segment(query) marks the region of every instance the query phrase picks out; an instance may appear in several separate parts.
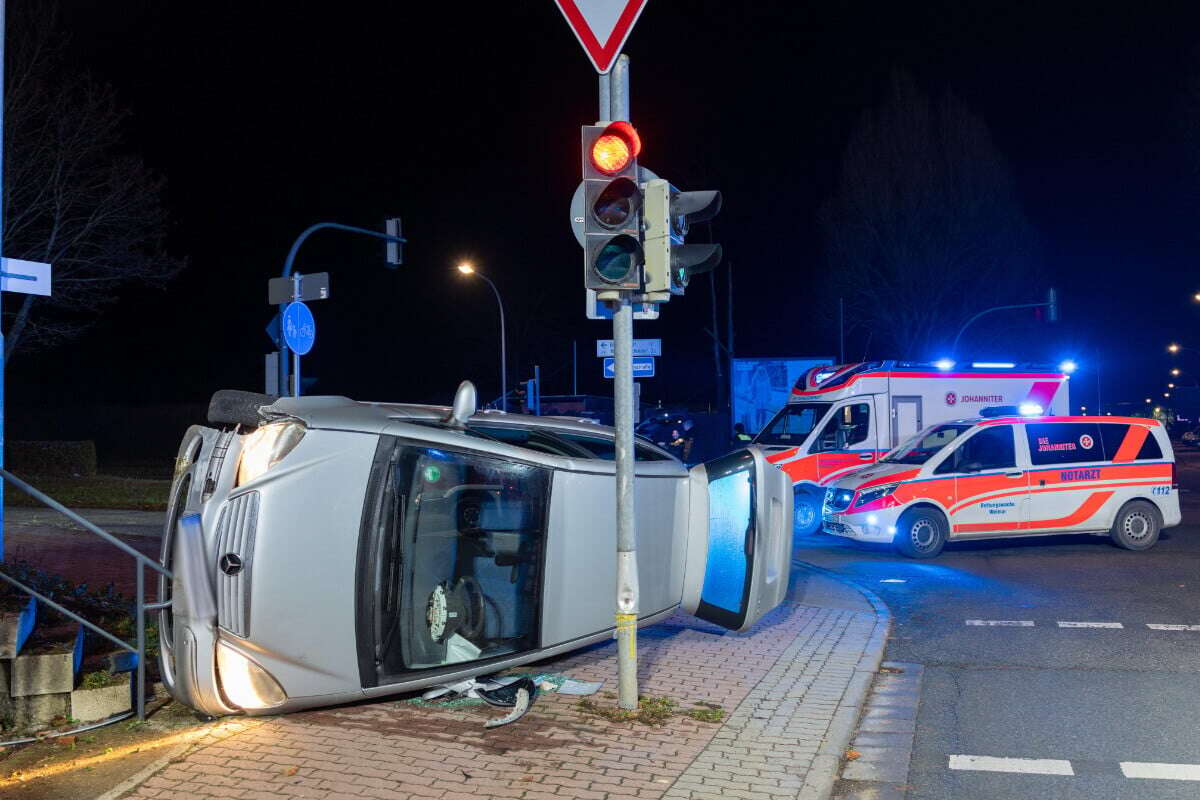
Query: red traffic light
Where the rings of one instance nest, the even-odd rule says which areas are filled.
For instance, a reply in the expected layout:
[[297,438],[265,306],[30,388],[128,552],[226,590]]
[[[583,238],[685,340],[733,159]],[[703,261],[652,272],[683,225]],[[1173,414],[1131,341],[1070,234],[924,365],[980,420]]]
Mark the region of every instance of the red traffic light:
[[596,169],[607,174],[615,174],[625,169],[640,152],[641,148],[640,138],[632,125],[624,120],[611,123],[593,143],[590,154],[591,161]]

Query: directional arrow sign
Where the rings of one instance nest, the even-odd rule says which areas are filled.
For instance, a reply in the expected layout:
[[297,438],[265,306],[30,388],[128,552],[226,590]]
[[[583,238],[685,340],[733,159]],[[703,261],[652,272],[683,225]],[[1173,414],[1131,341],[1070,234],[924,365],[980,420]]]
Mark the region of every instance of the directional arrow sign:
[[[650,378],[655,376],[655,359],[651,357],[633,357],[633,376],[635,379],[640,378]],[[615,378],[615,358],[605,358],[603,364],[603,372],[604,378],[611,379]]]
[[3,257],[0,261],[0,291],[47,296],[51,296],[51,276],[52,268],[50,264]]
[[[661,339],[634,339],[632,343],[632,355],[636,357],[641,356],[661,356]],[[596,340],[597,357],[607,357],[614,356],[614,341],[610,339]]]
[[554,0],[597,71],[602,74],[608,73],[646,4],[646,0]]

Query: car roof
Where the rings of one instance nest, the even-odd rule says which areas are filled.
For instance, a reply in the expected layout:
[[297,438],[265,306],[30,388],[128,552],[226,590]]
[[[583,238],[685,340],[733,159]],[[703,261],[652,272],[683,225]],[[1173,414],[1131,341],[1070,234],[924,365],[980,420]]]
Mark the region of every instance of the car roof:
[[[440,423],[448,418],[451,410],[449,406],[362,401],[356,401],[343,396],[282,397],[261,410],[268,417],[288,417],[300,420],[311,428],[380,433],[390,423],[395,421],[424,424]],[[489,425],[527,429],[546,429],[589,436],[615,438],[615,430],[587,419],[561,416],[540,416],[510,413],[492,409],[477,411],[468,421],[469,425]],[[641,438],[642,443],[658,451],[662,449]]]

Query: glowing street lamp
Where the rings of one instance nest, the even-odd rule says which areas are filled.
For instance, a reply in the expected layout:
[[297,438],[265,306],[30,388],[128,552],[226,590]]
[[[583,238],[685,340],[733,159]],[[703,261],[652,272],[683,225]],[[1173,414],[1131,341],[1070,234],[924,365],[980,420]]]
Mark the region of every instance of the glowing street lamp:
[[1170,375],[1178,377],[1181,373],[1181,372],[1179,368],[1172,368],[1170,371]]
[[501,409],[507,412],[507,380],[506,357],[506,341],[504,307],[499,291],[493,282],[483,274],[477,271],[470,262],[461,262],[455,267],[461,275],[473,275],[485,281],[491,288],[496,298],[499,307],[501,358]]
[[1170,343],[1167,347],[1168,352],[1174,354],[1179,352],[1183,348],[1177,343]]

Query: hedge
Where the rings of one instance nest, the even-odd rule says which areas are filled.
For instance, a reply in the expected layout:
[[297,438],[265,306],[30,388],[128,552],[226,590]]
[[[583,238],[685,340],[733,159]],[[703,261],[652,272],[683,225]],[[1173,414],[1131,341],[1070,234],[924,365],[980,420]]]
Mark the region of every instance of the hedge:
[[95,444],[93,440],[75,441],[10,441],[5,443],[5,466],[19,477],[23,475],[81,477],[91,477],[97,474],[97,458]]

